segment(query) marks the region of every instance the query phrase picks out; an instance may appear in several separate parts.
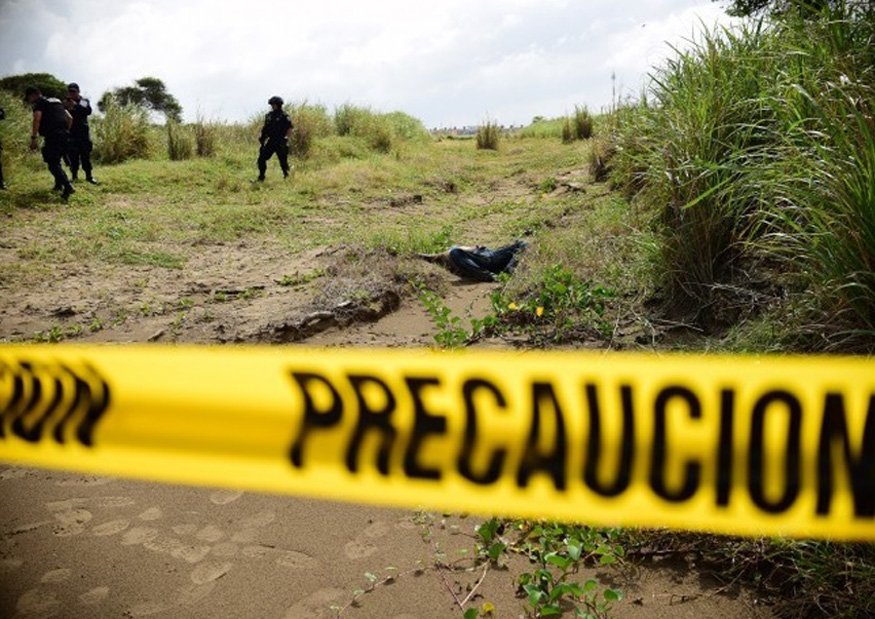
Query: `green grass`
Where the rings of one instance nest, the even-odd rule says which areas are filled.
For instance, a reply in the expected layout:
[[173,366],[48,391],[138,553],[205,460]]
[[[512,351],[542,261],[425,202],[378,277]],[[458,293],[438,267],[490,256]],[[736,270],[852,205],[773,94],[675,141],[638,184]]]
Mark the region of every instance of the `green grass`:
[[862,10],[855,12],[841,3],[820,17],[802,21],[792,16],[770,24],[748,23],[743,29],[705,34],[690,50],[678,53],[654,73],[654,86],[639,104],[619,111],[614,120],[619,127],[612,179],[649,212],[660,239],[660,268],[667,301],[691,313],[700,325],[737,323],[739,294],[752,296],[764,280],[772,283],[771,301],[787,300],[806,308],[793,345],[801,349],[872,349],[875,338],[875,164],[875,75],[871,42],[875,33],[875,21]]

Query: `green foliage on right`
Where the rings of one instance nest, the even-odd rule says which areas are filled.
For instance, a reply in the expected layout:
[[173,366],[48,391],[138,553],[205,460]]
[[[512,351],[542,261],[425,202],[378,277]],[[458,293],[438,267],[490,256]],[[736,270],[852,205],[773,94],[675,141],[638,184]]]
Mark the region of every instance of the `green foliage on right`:
[[[757,298],[756,279],[780,282],[789,295],[804,306],[804,323],[797,331],[801,348],[875,347],[875,100],[875,22],[871,10],[843,4],[814,20],[790,13],[766,26],[750,22],[741,29],[708,34],[687,52],[680,52],[655,73],[649,100],[618,112],[619,132],[614,179],[650,211],[661,239],[665,294],[676,305],[693,309],[704,324],[718,318],[726,295],[747,294],[747,299]],[[769,263],[777,273],[755,275],[758,265]]]

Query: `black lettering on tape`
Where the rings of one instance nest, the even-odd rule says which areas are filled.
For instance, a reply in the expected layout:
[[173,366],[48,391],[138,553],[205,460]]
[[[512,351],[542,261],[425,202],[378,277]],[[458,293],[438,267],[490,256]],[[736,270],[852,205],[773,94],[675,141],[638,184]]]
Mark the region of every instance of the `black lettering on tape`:
[[[335,387],[327,378],[318,374],[292,371],[290,375],[299,388],[304,401],[304,412],[300,429],[289,453],[292,464],[297,468],[303,468],[303,455],[304,445],[312,430],[320,428],[329,428],[339,423],[342,419],[343,403],[340,395]],[[317,409],[310,387],[319,383],[328,390],[331,395],[331,404],[323,410]]]
[[408,378],[405,381],[413,401],[414,407],[414,427],[404,457],[404,472],[408,477],[421,479],[438,480],[442,478],[442,473],[440,469],[427,467],[421,464],[418,459],[420,449],[427,438],[432,435],[446,434],[447,422],[445,416],[427,409],[423,400],[421,392],[428,387],[440,387],[441,381],[437,378]]
[[685,387],[674,386],[663,389],[657,396],[654,407],[654,442],[652,454],[650,477],[650,484],[654,492],[663,499],[672,502],[683,502],[688,500],[697,492],[700,482],[702,464],[694,459],[687,460],[684,465],[684,480],[679,489],[675,490],[668,488],[665,480],[667,456],[669,451],[667,440],[667,406],[673,400],[682,400],[686,405],[691,419],[699,420],[702,416],[702,408],[699,400],[695,393]]
[[626,491],[630,485],[635,447],[635,425],[634,406],[631,386],[625,384],[620,387],[623,423],[620,458],[617,472],[612,482],[604,484],[599,481],[599,473],[602,446],[601,433],[601,411],[599,403],[597,385],[587,383],[585,390],[589,411],[589,435],[584,474],[584,481],[591,490],[604,497],[616,497]]
[[482,379],[477,378],[467,380],[463,386],[463,396],[465,404],[466,421],[464,441],[458,459],[458,468],[461,475],[476,484],[487,485],[495,483],[500,477],[504,462],[507,456],[507,450],[503,448],[497,448],[492,451],[486,471],[482,473],[478,473],[473,470],[472,461],[474,449],[477,442],[477,422],[478,412],[475,405],[475,397],[478,392],[489,393],[494,399],[497,407],[501,409],[507,409],[507,402],[501,391],[492,383]]
[[838,468],[847,470],[853,497],[855,516],[859,518],[875,518],[875,393],[870,397],[859,450],[853,449],[849,435],[844,396],[839,393],[828,393],[826,397],[817,458],[818,475],[817,514],[821,516],[828,516],[835,487],[834,450],[837,441],[844,459]]
[[[802,407],[798,398],[791,393],[780,389],[768,392],[759,398],[754,407],[751,423],[750,444],[748,458],[748,489],[752,500],[760,509],[768,513],[777,514],[787,511],[797,499],[800,489]],[[776,404],[781,404],[788,414],[788,425],[784,469],[781,474],[783,482],[783,492],[777,500],[770,500],[765,494],[764,466],[765,454],[765,419],[770,410],[774,410]]]
[[110,389],[107,383],[93,367],[86,363],[73,367],[52,363],[37,363],[29,361],[22,361],[16,364],[0,363],[0,374],[8,385],[8,395],[0,393],[0,440],[10,434],[29,442],[36,443],[48,436],[59,444],[65,444],[68,432],[72,425],[76,442],[87,447],[94,446],[94,434],[110,403]]
[[[537,472],[544,472],[549,475],[558,490],[565,490],[567,486],[566,462],[567,458],[567,444],[564,415],[553,387],[550,383],[534,382],[532,386],[532,419],[528,438],[524,454],[517,473],[517,485],[521,488],[527,487],[531,476]],[[554,446],[549,451],[542,453],[539,446],[541,432],[543,411],[546,401],[554,416],[555,424]]]
[[[389,475],[389,465],[392,448],[397,435],[397,430],[393,427],[391,416],[396,407],[396,399],[391,390],[385,382],[373,376],[351,375],[348,378],[355,392],[359,408],[358,421],[354,432],[349,442],[346,457],[346,467],[351,472],[357,472],[360,452],[365,436],[371,431],[376,431],[380,433],[380,445],[377,455],[377,470],[384,476]],[[381,390],[385,400],[385,406],[374,408],[368,403],[363,391],[368,384]]]
[[729,505],[732,480],[733,465],[735,397],[734,391],[725,388],[721,393],[720,419],[716,479],[716,502],[718,506],[724,507]]

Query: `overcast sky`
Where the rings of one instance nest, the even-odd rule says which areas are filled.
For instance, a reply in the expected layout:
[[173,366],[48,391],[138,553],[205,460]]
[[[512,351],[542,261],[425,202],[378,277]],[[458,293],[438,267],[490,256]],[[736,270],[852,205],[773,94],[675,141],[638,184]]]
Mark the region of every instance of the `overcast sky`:
[[704,24],[728,23],[719,4],[703,0],[313,0],[0,0],[0,75],[28,72],[50,72],[65,81],[78,81],[86,95],[97,99],[103,91],[146,75],[162,78],[182,104],[189,120],[199,111],[210,118],[244,120],[264,111],[267,97],[276,93],[289,100],[306,99],[333,107],[346,101],[369,105],[384,111],[403,110],[421,118],[429,126],[476,124],[487,116],[505,124],[528,123],[534,115],[558,116],[583,103],[597,110],[611,102],[611,73],[627,94],[639,91],[649,67],[670,53],[666,43],[680,44]]

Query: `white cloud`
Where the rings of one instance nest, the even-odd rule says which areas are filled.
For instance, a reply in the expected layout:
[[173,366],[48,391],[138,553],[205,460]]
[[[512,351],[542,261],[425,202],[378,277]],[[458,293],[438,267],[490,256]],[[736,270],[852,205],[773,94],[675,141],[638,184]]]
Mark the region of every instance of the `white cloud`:
[[408,1],[300,0],[292,2],[227,0],[141,0],[132,2],[101,0],[0,0],[0,74],[46,71],[81,84],[95,99],[104,91],[148,74],[162,78],[193,118],[198,109],[209,116],[242,120],[262,111],[266,98],[274,93],[334,105],[348,100],[385,109],[404,109],[431,124],[474,124],[488,113],[501,122],[521,124],[537,114],[558,115],[582,102],[596,109],[610,102],[612,71],[629,89],[636,90],[650,64],[661,60],[669,51],[664,41],[690,35],[700,18],[707,24],[727,19],[710,0],[595,0],[584,2],[565,0],[434,0],[421,4]]

